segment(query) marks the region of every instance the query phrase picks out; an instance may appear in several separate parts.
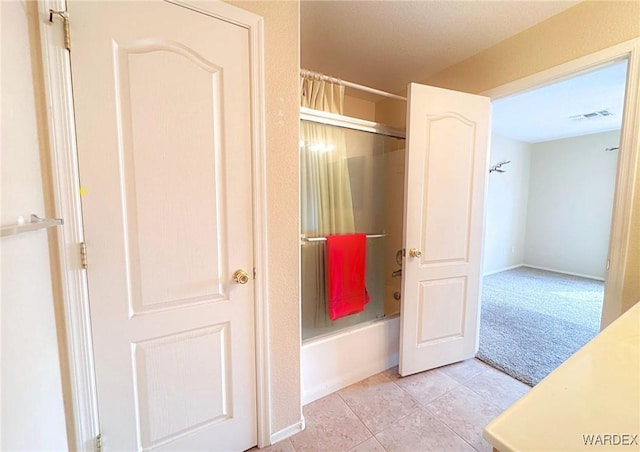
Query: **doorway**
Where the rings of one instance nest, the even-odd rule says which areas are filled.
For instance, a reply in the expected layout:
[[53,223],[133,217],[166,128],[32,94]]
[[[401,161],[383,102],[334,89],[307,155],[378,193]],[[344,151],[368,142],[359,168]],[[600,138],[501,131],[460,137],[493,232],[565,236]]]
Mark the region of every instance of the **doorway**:
[[489,364],[530,385],[537,383],[599,332],[610,245],[612,212],[614,203],[628,63],[624,60],[541,87],[494,101],[493,130],[488,191],[480,338],[478,357]]

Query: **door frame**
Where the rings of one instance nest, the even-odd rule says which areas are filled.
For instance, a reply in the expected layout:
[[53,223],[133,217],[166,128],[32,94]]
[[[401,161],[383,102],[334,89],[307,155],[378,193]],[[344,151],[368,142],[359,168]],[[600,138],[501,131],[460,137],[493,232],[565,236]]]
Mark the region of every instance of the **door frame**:
[[601,324],[602,330],[623,313],[624,309],[622,297],[625,277],[625,267],[631,244],[631,227],[634,189],[637,165],[639,164],[640,130],[638,123],[640,119],[640,38],[633,39],[500,86],[481,93],[494,100],[520,93],[576,76],[616,61],[628,60],[628,66],[617,175],[608,252],[609,267],[605,277],[605,286]]
[[[70,56],[64,45],[62,20],[56,16],[53,23],[49,23],[49,10],[66,11],[66,0],[38,0],[38,9],[47,118],[50,147],[50,165],[56,218],[64,218],[64,225],[56,230],[59,246],[57,262],[60,268],[66,343],[60,345],[59,353],[69,362],[66,370],[68,383],[63,389],[66,408],[66,418],[70,449],[84,451],[96,450],[99,432],[99,424],[86,273],[82,268],[80,258],[80,245],[84,240],[71,78]],[[255,305],[257,417],[257,440],[259,448],[271,444],[271,422],[268,285],[266,166],[265,123],[264,19],[253,13],[220,1],[164,0],[247,29],[249,34],[252,138],[252,168],[254,265],[256,269],[254,299]]]

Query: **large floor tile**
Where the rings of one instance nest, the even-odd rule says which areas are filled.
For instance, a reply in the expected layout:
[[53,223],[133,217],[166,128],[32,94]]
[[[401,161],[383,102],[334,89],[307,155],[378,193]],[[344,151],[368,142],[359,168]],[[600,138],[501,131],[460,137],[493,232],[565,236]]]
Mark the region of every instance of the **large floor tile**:
[[491,451],[491,446],[482,437],[482,431],[487,424],[503,411],[499,408],[464,386],[460,386],[427,405],[428,410],[470,444],[478,451]]
[[376,439],[372,437],[357,446],[348,452],[385,452],[385,450],[379,443]]
[[319,451],[347,451],[358,445],[372,435],[365,426],[351,410],[338,394],[333,394],[322,399],[316,401],[304,407],[305,422],[306,426],[305,430],[290,438],[296,452]]
[[402,378],[399,373],[399,369],[397,365],[393,367],[388,369],[383,372],[383,374],[384,374],[392,380],[394,381],[399,379]]
[[463,361],[442,367],[438,369],[452,378],[462,383],[468,381],[487,369],[492,368],[476,358],[473,358]]
[[465,382],[465,385],[486,399],[491,401],[503,409],[507,408],[526,393],[531,388],[527,385],[493,368],[489,368],[477,375],[471,380]]
[[458,386],[460,383],[439,370],[435,369],[433,370],[419,373],[396,380],[395,383],[417,400],[424,405],[426,405],[441,396]]
[[433,414],[426,409],[422,408],[396,422],[386,429],[376,435],[377,439],[387,452],[398,452],[445,452],[474,452],[473,448],[452,431]]
[[372,433],[376,433],[382,430],[394,422],[419,408],[419,404],[385,375],[381,373],[373,376],[339,391],[340,396],[344,399],[347,404]]

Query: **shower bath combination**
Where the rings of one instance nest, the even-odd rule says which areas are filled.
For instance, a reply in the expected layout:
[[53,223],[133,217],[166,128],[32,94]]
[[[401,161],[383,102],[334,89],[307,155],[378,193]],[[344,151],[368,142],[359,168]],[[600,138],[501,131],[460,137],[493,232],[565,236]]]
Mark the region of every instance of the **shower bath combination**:
[[[403,190],[389,190],[389,184],[396,184],[402,188],[403,180],[390,173],[400,162],[404,173],[404,131],[343,115],[345,85],[354,85],[334,78],[301,70],[301,111],[300,134],[301,199],[302,335],[303,341],[335,333],[344,329],[399,313],[399,304],[393,293],[400,292],[400,279],[392,276],[394,268],[393,252],[402,246],[402,211],[390,212],[403,204]],[[363,311],[333,320],[329,319],[325,248],[327,235],[366,233],[366,261],[365,284],[369,300]],[[388,224],[394,217],[399,224]]]
[[[306,72],[301,79],[300,152],[302,362],[303,404],[397,364],[403,376],[470,358],[477,347],[477,337],[484,195],[488,168],[488,134],[490,118],[490,100],[486,97],[412,83],[408,86],[407,125],[400,129],[344,115],[344,81]],[[340,244],[358,243],[357,247],[346,246],[350,253],[337,260],[333,245],[325,255],[324,236],[340,236]],[[375,104],[375,111],[393,118],[403,105]],[[351,303],[336,315],[338,303]],[[390,94],[392,104],[401,97]],[[339,274],[345,283],[336,285]],[[367,107],[365,115],[374,115]]]
[[[400,290],[400,278],[393,278],[396,262],[393,254],[402,243],[402,214],[394,216],[399,224],[394,227],[388,224],[391,218],[388,212],[398,204],[402,206],[402,198],[396,199],[399,192],[387,189],[394,176],[388,171],[404,160],[404,139],[352,128],[314,122],[308,114],[301,122],[301,166],[302,220],[301,243],[302,277],[302,338],[306,340],[337,332],[343,329],[398,313],[399,305],[392,295]],[[325,267],[325,247],[327,234],[365,233],[367,238],[366,257],[366,289],[371,299],[362,312],[334,320],[328,318]]]

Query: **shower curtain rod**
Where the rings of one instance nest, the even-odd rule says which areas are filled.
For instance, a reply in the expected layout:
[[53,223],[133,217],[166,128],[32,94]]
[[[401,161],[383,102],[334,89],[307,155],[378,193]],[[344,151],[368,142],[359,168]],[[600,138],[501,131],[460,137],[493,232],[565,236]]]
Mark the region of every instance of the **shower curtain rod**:
[[300,69],[301,76],[315,78],[319,80],[326,81],[370,93],[394,99],[405,101],[407,100],[407,98],[380,90],[355,83],[343,80],[320,73],[304,69]]

